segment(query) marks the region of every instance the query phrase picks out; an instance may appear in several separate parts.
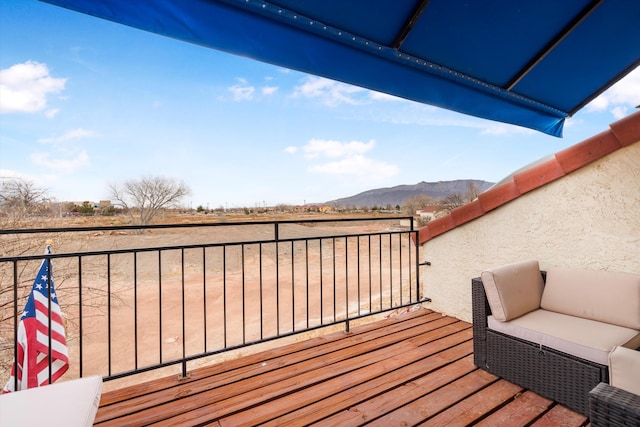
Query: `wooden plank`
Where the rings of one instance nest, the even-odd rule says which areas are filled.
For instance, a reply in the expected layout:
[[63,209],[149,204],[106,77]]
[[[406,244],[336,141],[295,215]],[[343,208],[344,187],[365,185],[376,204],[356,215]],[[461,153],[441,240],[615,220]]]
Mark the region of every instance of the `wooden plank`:
[[442,315],[427,309],[417,310],[355,327],[347,334],[341,331],[300,341],[282,346],[276,346],[265,351],[201,368],[191,371],[189,378],[185,380],[177,380],[177,376],[169,376],[164,378],[152,380],[132,386],[104,393],[101,398],[101,406],[106,406],[164,389],[171,388],[188,382],[192,382],[224,372],[260,363],[265,360],[287,357],[288,355],[306,350],[321,351],[324,345],[334,345],[341,340],[345,340],[362,334],[364,340],[368,337],[378,338],[381,331],[390,330],[389,334],[403,329],[409,329],[426,322],[439,319]]
[[[270,381],[277,382],[297,374],[299,370],[308,370],[324,365],[341,361],[359,354],[367,353],[378,347],[401,342],[410,342],[410,339],[427,331],[435,330],[452,323],[465,324],[452,318],[444,318],[439,314],[424,316],[421,323],[410,323],[412,327],[391,333],[381,329],[371,332],[349,336],[345,339],[342,333],[336,337],[335,345],[324,342],[322,346],[287,354],[268,360],[253,357],[249,357],[251,364],[244,363],[241,367],[227,371],[222,371],[215,375],[184,382],[175,387],[128,399],[118,405],[101,407],[96,417],[96,423],[102,423],[112,419],[122,417],[149,407],[154,407],[191,396],[246,379],[253,379],[273,371],[278,371],[279,377],[275,377]],[[223,362],[218,367],[219,371],[227,364]],[[288,366],[296,366],[294,370],[284,368]],[[235,366],[234,360],[228,365]],[[243,390],[237,388],[238,394]]]
[[[102,424],[106,426],[113,425],[138,425],[156,423],[160,425],[175,425],[175,421],[170,418],[179,416],[183,425],[199,424],[212,419],[212,415],[219,417],[262,402],[313,384],[350,371],[352,367],[349,360],[338,366],[334,364],[319,369],[292,374],[291,369],[267,376],[263,375],[256,378],[249,378],[194,395],[187,399],[166,402],[161,405],[152,406],[138,412],[133,413]],[[362,361],[365,366],[374,363],[380,356],[370,353],[359,357],[367,359]],[[395,346],[398,351],[404,352],[410,350],[410,345],[399,344]]]
[[[458,378],[476,370],[472,356],[468,356],[453,363],[447,364],[440,368],[425,372],[424,376],[386,389],[383,394],[372,394],[368,396],[358,397],[358,404],[350,406],[343,406],[343,410],[328,417],[317,417],[323,413],[318,413],[313,421],[317,423],[311,425],[358,425],[385,414],[391,410],[398,408]],[[282,425],[296,425],[295,420],[287,420],[288,424]],[[335,412],[336,408],[326,407],[330,412]],[[442,353],[442,359],[447,358],[451,355]],[[309,422],[309,418],[303,418],[304,424]],[[463,344],[456,347],[461,349]]]
[[[239,395],[220,401],[214,401],[207,392],[206,404],[189,410],[188,419],[184,425],[196,425],[211,419],[213,413],[220,417],[242,411],[265,402],[284,397],[280,402],[287,401],[294,406],[290,410],[300,406],[300,402],[289,399],[290,394],[314,386],[314,399],[318,399],[322,394],[318,391],[325,386],[321,383],[338,377],[347,378],[340,387],[347,387],[352,382],[363,382],[371,378],[379,376],[413,360],[428,357],[430,353],[426,351],[411,352],[416,347],[407,342],[401,342],[390,346],[386,346],[376,351],[371,351],[349,359],[343,359],[336,363],[318,368],[284,380],[275,382],[257,390],[253,379],[247,382],[246,394]],[[464,341],[470,338],[471,330],[465,329],[462,337],[435,341],[431,352],[437,352],[452,346],[452,340]],[[326,393],[332,394],[336,392],[336,386],[325,387]],[[260,405],[260,417],[264,417],[265,407]],[[171,425],[171,420],[167,420],[157,425]],[[460,322],[459,328],[467,327],[465,323]]]
[[[301,408],[282,417],[278,418],[267,424],[276,426],[297,425],[299,420],[306,424],[310,424],[321,420],[325,423],[334,424],[339,424],[338,420],[344,420],[359,417],[359,413],[354,405],[360,405],[370,399],[380,398],[383,393],[397,394],[395,389],[401,385],[411,382],[422,381],[421,376],[426,381],[436,383],[438,377],[445,377],[453,372],[459,372],[461,364],[469,372],[474,369],[472,356],[466,356],[468,347],[466,343],[455,346],[439,354],[438,357],[431,357],[406,366],[377,378],[371,381],[350,389],[343,389],[330,397]],[[330,416],[336,417],[334,422],[330,422],[325,419]],[[438,370],[437,374],[433,373]]]
[[[423,359],[419,349],[414,349],[408,359],[419,359],[414,362],[404,362],[399,356],[391,359],[391,368],[382,365],[376,373],[370,366],[362,370],[366,376],[357,377],[351,374],[346,377],[338,377],[311,389],[305,389],[298,392],[222,419],[222,426],[248,422],[277,426],[309,424],[342,410],[347,410],[350,406],[395,388],[400,385],[417,379],[445,365],[466,366],[472,365],[471,358],[455,365],[456,360],[473,352],[470,342],[464,342],[443,352]],[[330,425],[339,425],[331,420]]]
[[587,417],[581,414],[574,412],[567,408],[560,405],[556,405],[539,419],[531,425],[534,427],[578,427],[584,425],[587,420]]
[[[412,336],[436,324],[446,323],[447,319],[440,316],[438,320],[424,324],[415,330],[384,336],[377,340],[369,340],[321,357],[312,358],[307,361],[292,365],[290,368],[260,373],[259,369],[268,369],[261,364],[257,371],[232,383],[225,383],[213,389],[209,382],[203,381],[198,384],[189,384],[194,390],[197,386],[199,395],[193,398],[176,400],[165,396],[161,398],[157,396],[141,396],[138,400],[157,398],[158,404],[151,404],[145,400],[136,412],[130,411],[117,419],[113,424],[124,423],[143,423],[158,422],[181,413],[189,412],[188,419],[195,419],[202,413],[209,417],[214,413],[225,415],[232,411],[240,410],[251,404],[257,404],[256,399],[275,398],[280,395],[292,392],[299,388],[336,376],[354,369],[354,365],[366,366],[389,357],[406,352],[415,347],[405,337]],[[380,343],[384,344],[385,351],[378,354],[374,350]],[[456,322],[463,328],[469,325],[463,322]],[[259,388],[262,394],[253,392]],[[247,401],[245,393],[252,398]],[[189,396],[195,396],[192,389]],[[111,425],[107,420],[103,425]],[[323,369],[320,376],[318,369]]]
[[484,371],[478,369],[464,376],[459,379],[419,398],[372,421],[370,426],[411,425],[415,425],[427,420],[452,405],[458,402],[480,389],[497,380],[495,376]]
[[512,403],[500,409],[481,421],[477,426],[484,426],[488,427],[499,426],[523,426],[528,424],[547,411],[553,402],[530,391],[526,391],[514,399]]
[[472,395],[450,408],[430,419],[420,426],[430,426],[437,427],[446,425],[452,427],[470,425],[505,403],[513,399],[517,394],[522,392],[523,388],[502,379],[485,388]]

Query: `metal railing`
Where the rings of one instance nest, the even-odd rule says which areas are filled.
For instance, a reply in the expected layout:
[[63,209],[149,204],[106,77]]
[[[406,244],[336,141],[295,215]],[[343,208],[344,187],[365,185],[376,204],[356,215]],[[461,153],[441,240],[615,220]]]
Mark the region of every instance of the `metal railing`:
[[0,257],[0,354],[4,380],[17,353],[17,329],[20,315],[32,286],[37,267],[43,258],[50,260],[58,298],[64,317],[72,376],[102,375],[106,381],[176,365],[184,377],[201,360],[230,350],[342,323],[348,332],[351,320],[413,305],[422,301],[419,269],[420,257],[412,217],[391,217],[338,220],[294,220],[290,221],[94,227],[0,230],[0,238],[41,240],[55,234],[58,241],[50,255],[32,254]]

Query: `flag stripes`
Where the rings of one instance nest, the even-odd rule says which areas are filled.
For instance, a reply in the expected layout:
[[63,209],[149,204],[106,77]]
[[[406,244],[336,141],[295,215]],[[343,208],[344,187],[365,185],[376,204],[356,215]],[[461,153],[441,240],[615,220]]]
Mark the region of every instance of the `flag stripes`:
[[[3,393],[41,386],[57,380],[68,370],[68,352],[62,315],[55,292],[53,278],[50,269],[51,260],[43,259],[18,326],[17,336],[18,344],[18,350],[9,380],[4,389]],[[48,245],[45,253],[51,253]]]

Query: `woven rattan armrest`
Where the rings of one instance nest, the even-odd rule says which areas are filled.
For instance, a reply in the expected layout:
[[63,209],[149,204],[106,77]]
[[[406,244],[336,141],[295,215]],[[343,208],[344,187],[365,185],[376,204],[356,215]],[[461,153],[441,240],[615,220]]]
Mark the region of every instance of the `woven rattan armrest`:
[[605,426],[640,426],[640,396],[634,394],[605,383],[599,383],[589,394],[590,419],[592,427]]

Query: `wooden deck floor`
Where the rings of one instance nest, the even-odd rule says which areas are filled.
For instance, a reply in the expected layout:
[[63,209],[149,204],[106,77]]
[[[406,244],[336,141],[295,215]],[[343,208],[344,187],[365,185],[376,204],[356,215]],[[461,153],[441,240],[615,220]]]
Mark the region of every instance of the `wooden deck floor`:
[[299,342],[193,371],[188,379],[166,378],[103,394],[96,420],[98,426],[152,425],[157,426],[184,426],[292,425],[345,426],[366,425],[383,426],[416,425],[441,426],[445,425],[582,426],[589,422],[585,417],[477,368],[473,365],[471,324],[423,309],[353,328],[350,333],[339,332]]

